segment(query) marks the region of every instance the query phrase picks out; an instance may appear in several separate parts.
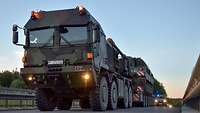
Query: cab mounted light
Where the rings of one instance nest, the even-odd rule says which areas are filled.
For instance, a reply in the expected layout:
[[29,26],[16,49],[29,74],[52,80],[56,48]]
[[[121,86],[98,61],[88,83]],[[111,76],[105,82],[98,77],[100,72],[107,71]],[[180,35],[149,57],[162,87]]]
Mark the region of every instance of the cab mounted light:
[[87,54],[87,58],[88,60],[92,60],[93,58],[93,53],[89,52]]
[[77,6],[77,7],[79,11],[79,14],[82,15],[86,14],[86,10],[83,5],[81,5]]
[[25,64],[27,64],[28,59],[27,58],[27,52],[24,52],[24,56],[22,58],[22,62]]
[[32,11],[31,15],[31,19],[40,19],[42,16],[40,12]]

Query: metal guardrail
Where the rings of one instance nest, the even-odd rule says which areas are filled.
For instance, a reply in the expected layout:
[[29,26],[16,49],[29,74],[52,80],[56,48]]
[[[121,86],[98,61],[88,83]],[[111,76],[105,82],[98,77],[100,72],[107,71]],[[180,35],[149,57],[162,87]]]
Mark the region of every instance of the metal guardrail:
[[[17,103],[20,103],[16,106],[13,107],[15,107],[35,107],[35,92],[34,90],[24,89],[19,89],[9,88],[5,88],[1,87],[0,90],[0,109],[1,107],[5,108],[9,108],[14,106],[12,104],[10,106],[9,102],[9,100],[11,104],[12,103],[12,101],[20,101]],[[74,100],[72,104],[72,107],[75,108],[80,108],[79,104],[79,100]],[[25,101],[29,101],[29,103],[30,103],[31,100],[31,104],[25,104],[23,104],[27,102]],[[4,101],[3,105],[4,104],[3,106],[1,102],[1,101]]]
[[[27,89],[21,89],[7,88],[1,87],[0,90],[0,107],[19,107],[30,106],[34,107],[35,105],[35,91]],[[30,104],[27,104],[28,103]]]
[[194,68],[189,82],[183,98],[183,103],[187,106],[188,106],[192,108],[200,111],[200,55],[199,57],[196,64]]

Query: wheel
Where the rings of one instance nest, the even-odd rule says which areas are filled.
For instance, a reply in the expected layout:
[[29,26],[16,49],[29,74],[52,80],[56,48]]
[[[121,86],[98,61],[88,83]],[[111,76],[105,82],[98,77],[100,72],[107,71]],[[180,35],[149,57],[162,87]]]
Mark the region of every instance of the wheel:
[[69,110],[70,109],[72,105],[72,101],[74,100],[70,99],[67,99],[63,98],[59,100],[57,104],[57,109],[62,110]]
[[124,88],[124,97],[119,99],[118,100],[118,107],[121,108],[128,108],[128,102],[129,98],[128,95],[129,91],[128,90],[128,85],[126,84]]
[[145,101],[146,103],[145,96],[143,96],[143,97],[143,101],[141,107],[145,107]]
[[144,96],[143,108],[144,107],[148,106],[147,105],[146,100],[146,96]]
[[53,111],[55,109],[56,105],[56,98],[51,90],[47,89],[38,89],[36,93],[36,104],[39,110],[42,111]]
[[115,110],[117,107],[118,94],[117,93],[118,89],[117,86],[116,81],[112,81],[111,86],[110,84],[109,89],[108,93],[109,91],[108,104],[108,109]]
[[80,99],[80,107],[84,109],[86,109],[90,108],[90,104],[88,96],[87,98],[84,98]]
[[126,83],[124,93],[123,105],[123,108],[128,108],[128,103],[129,97],[128,93],[129,95],[128,85]]
[[102,76],[98,79],[98,85],[95,90],[91,91],[90,96],[90,101],[91,109],[95,111],[105,111],[107,109],[108,103],[108,83],[106,77]]
[[146,107],[149,107],[148,95],[147,97],[146,95]]
[[130,85],[128,91],[129,92],[128,95],[128,106],[130,109],[133,105],[133,98],[132,87]]

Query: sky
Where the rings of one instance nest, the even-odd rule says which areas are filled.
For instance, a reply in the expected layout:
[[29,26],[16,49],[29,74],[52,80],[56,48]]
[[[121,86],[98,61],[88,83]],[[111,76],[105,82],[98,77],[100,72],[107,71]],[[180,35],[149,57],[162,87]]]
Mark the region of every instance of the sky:
[[[183,97],[187,85],[193,68],[196,62],[200,52],[200,6],[200,0],[122,0],[59,0],[55,1],[51,0],[0,0],[0,70],[11,70],[22,67],[21,57],[23,56],[23,47],[12,45],[12,25],[17,24],[20,26],[24,26],[27,21],[30,17],[32,10],[45,10],[45,11],[62,9],[75,8],[76,6],[81,4],[85,6],[90,13],[99,21],[107,37],[111,37],[119,47],[126,55],[143,58],[149,66],[154,75],[155,78],[162,82],[166,89],[169,97]],[[20,39],[25,39],[22,30],[20,33]]]

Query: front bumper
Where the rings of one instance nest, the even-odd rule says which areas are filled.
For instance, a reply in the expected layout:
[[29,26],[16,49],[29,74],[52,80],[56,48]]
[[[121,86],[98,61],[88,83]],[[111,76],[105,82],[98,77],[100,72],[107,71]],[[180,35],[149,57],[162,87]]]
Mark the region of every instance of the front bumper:
[[66,73],[79,72],[88,71],[92,71],[92,66],[90,65],[86,65],[82,66],[70,66],[54,67],[31,67],[21,68],[20,73],[21,75],[28,74],[37,74],[35,75],[40,74],[62,74]]
[[[28,86],[33,89],[36,88],[48,88],[66,90],[70,91],[72,90],[87,89],[93,87],[95,82],[95,73],[93,70],[92,66],[88,65],[83,65],[85,66],[79,66],[53,67],[29,67],[21,68],[20,74]],[[90,76],[88,80],[85,80],[83,76],[87,73]],[[32,78],[34,79],[29,79],[30,76],[34,77]]]

